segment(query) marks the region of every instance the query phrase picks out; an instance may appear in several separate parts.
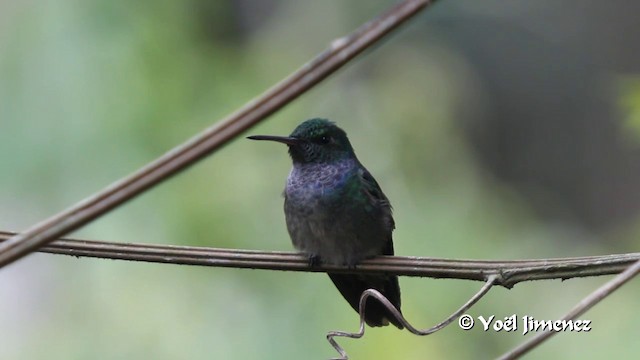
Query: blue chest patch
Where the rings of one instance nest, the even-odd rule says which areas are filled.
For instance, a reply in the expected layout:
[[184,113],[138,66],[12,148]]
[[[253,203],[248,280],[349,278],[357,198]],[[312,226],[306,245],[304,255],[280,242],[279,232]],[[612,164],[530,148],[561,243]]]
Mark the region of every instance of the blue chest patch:
[[308,201],[314,198],[332,197],[341,195],[350,181],[354,181],[354,176],[357,176],[358,166],[354,160],[350,159],[329,165],[325,164],[307,164],[294,167],[289,175],[285,192],[286,196],[291,200],[297,200]]

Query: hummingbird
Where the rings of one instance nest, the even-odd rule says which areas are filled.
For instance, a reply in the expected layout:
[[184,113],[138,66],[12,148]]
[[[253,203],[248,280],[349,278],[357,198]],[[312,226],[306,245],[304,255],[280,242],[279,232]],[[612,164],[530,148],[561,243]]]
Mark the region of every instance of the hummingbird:
[[[284,192],[284,209],[287,228],[294,247],[308,256],[311,267],[321,264],[343,265],[353,268],[362,260],[379,255],[394,255],[392,232],[395,226],[390,203],[373,176],[359,161],[345,131],[326,119],[314,118],[303,122],[288,136],[255,135],[247,138],[254,140],[267,140],[286,144],[293,163]],[[384,274],[369,275],[328,273],[329,277],[342,295],[357,313],[361,294],[371,288],[379,291],[400,311],[401,302],[399,285],[397,276]],[[402,324],[376,299],[368,298],[365,309],[365,322],[372,327],[385,326],[391,323],[402,330]]]

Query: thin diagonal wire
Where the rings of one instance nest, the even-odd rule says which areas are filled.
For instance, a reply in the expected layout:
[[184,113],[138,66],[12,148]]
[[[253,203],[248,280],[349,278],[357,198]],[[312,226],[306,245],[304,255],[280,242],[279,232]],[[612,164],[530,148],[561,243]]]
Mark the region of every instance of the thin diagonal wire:
[[[55,241],[40,249],[41,252],[87,257],[175,264],[220,267],[315,272],[334,272],[368,274],[386,273],[406,276],[459,279],[485,281],[488,275],[500,275],[494,284],[509,288],[520,282],[547,279],[566,279],[576,277],[599,276],[619,273],[640,259],[640,253],[552,259],[499,261],[493,260],[458,260],[420,257],[382,256],[363,261],[354,269],[329,265],[309,266],[307,257],[291,252],[283,252],[229,249],[152,244],[119,243],[100,241],[65,239]],[[15,233],[0,231],[0,242],[11,237]]]
[[[572,320],[586,312],[606,297],[612,293],[624,284],[629,281],[640,273],[640,261],[637,261],[621,273],[603,285],[583,299],[562,318],[562,320]],[[536,347],[558,332],[546,331],[537,334],[532,338],[506,353],[502,355],[499,359],[504,360],[517,359]]]
[[0,245],[0,267],[7,265],[55,239],[77,229],[179,172],[217,150],[244,131],[278,110],[311,88],[415,15],[421,10],[431,4],[434,0],[407,0],[392,7],[385,13],[361,26],[350,35],[333,41],[327,49],[282,81],[226,118],[163,155],[135,172],[65,210],[31,227]]
[[487,277],[486,281],[482,288],[463,305],[451,315],[435,326],[422,330],[417,329],[408,322],[401,312],[397,310],[393,304],[383,295],[378,291],[374,289],[365,290],[361,296],[359,304],[360,324],[359,332],[353,333],[338,331],[332,331],[327,334],[327,340],[342,357],[331,360],[348,360],[348,356],[346,352],[337,342],[333,337],[344,337],[356,339],[363,338],[365,331],[365,313],[366,301],[368,297],[373,297],[380,301],[403,326],[411,333],[420,336],[426,336],[441,330],[459,317],[481,299],[485,295],[486,295],[493,286],[499,276],[494,274]]

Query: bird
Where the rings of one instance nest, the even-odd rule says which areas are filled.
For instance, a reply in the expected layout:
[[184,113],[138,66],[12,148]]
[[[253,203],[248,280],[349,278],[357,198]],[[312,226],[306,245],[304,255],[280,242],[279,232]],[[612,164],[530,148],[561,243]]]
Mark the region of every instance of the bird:
[[[392,236],[395,224],[390,203],[373,176],[359,161],[345,131],[328,119],[314,118],[305,121],[298,125],[289,136],[255,135],[247,139],[272,141],[286,144],[293,164],[287,179],[284,194],[284,210],[287,229],[294,247],[299,251],[307,255],[311,266],[322,264],[340,265],[355,268],[360,261],[379,255],[394,255]],[[374,289],[382,293],[400,312],[401,304],[400,289],[397,276],[388,274],[352,274],[329,272],[329,277],[342,295],[357,313],[361,295],[366,289]],[[368,297],[365,309],[364,320],[371,327],[386,326],[390,323],[403,330],[401,322],[377,299]]]

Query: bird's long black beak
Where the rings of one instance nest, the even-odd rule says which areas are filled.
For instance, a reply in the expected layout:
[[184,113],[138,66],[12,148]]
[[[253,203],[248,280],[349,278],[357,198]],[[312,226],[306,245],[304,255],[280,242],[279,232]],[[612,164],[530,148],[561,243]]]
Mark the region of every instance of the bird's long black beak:
[[247,138],[253,140],[261,140],[274,141],[282,143],[289,145],[295,145],[300,144],[301,140],[297,138],[282,136],[260,135],[256,135],[252,136],[248,136]]

